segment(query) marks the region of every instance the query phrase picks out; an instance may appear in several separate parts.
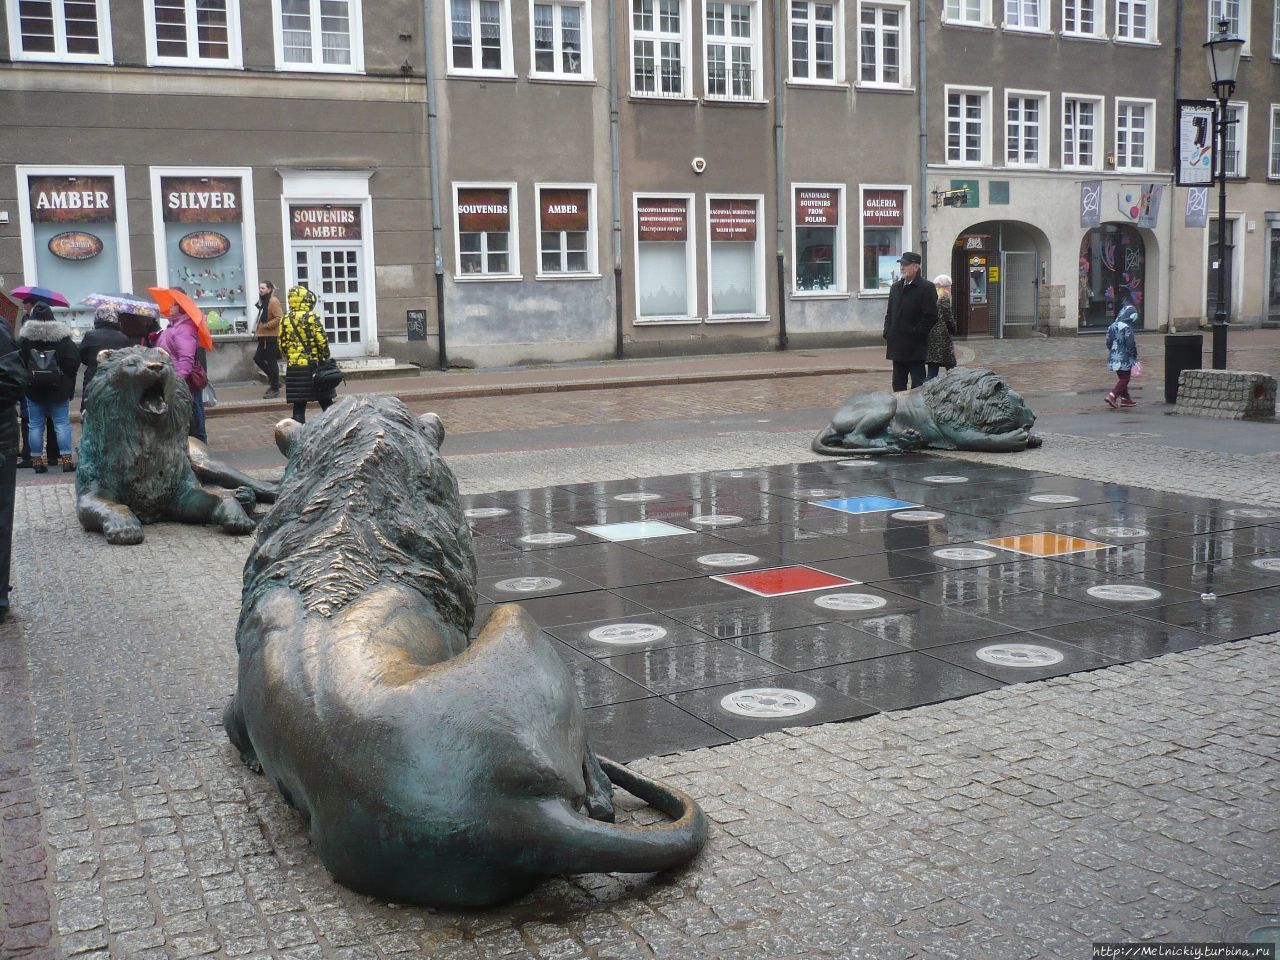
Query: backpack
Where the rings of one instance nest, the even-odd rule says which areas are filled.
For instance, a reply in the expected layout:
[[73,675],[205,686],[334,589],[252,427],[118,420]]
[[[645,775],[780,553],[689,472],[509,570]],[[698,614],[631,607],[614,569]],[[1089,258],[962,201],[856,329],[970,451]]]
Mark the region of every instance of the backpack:
[[58,363],[57,350],[43,350],[32,347],[28,349],[28,365],[31,387],[44,389],[51,388],[60,388],[63,383],[63,375]]

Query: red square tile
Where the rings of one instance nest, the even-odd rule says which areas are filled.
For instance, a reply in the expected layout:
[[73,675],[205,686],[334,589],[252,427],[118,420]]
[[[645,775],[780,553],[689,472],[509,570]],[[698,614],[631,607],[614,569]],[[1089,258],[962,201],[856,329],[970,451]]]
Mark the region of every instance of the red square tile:
[[759,596],[772,597],[851,585],[859,582],[802,565],[792,565],[761,570],[713,576],[711,579],[725,583]]

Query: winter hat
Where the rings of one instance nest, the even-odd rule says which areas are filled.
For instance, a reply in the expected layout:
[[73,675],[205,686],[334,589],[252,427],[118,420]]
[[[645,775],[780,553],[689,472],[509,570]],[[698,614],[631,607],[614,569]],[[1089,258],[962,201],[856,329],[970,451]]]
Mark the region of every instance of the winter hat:
[[42,302],[38,302],[31,308],[31,318],[38,321],[51,322],[55,320],[51,307],[46,303]]
[[1132,305],[1126,305],[1120,311],[1116,319],[1119,321],[1127,323],[1132,325],[1137,320],[1137,313],[1136,308]]
[[117,311],[110,305],[103,304],[99,306],[95,312],[95,324],[104,326],[115,327],[119,327],[119,319]]

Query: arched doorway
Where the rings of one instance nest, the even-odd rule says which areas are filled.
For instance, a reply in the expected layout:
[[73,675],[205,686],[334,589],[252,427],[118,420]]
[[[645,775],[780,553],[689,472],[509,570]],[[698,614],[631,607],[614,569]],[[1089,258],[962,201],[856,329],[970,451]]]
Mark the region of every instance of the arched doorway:
[[1144,241],[1137,227],[1121,223],[1106,223],[1087,231],[1081,241],[1078,269],[1078,324],[1080,330],[1106,329],[1123,306],[1132,305],[1138,310],[1137,328],[1142,329],[1145,323],[1147,254]]
[[1017,221],[988,221],[968,227],[956,239],[952,253],[953,301],[959,336],[1009,336],[1028,335],[1040,325],[1041,313],[1040,294],[1050,258],[1050,246],[1047,236],[1037,226]]

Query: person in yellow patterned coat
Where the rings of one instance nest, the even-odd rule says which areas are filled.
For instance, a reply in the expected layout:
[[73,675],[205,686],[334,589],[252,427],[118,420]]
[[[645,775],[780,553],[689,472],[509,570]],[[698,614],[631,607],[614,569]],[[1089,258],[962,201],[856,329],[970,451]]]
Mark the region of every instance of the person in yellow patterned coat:
[[333,393],[323,395],[317,394],[313,380],[314,364],[330,358],[329,346],[319,317],[314,311],[316,300],[315,294],[305,287],[300,285],[290,288],[288,295],[289,310],[281,319],[279,331],[279,348],[287,363],[285,382],[286,401],[292,404],[292,419],[304,424],[307,403],[315,400],[324,411],[333,403]]

